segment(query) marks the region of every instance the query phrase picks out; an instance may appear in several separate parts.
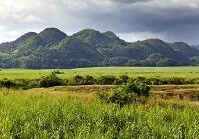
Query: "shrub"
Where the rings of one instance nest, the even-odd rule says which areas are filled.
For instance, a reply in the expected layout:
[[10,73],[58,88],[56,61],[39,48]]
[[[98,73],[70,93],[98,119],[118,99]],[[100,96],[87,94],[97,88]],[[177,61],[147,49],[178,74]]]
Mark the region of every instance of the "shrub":
[[51,74],[45,77],[42,77],[39,82],[39,86],[42,87],[48,87],[59,86],[63,85],[63,83],[62,79],[58,78],[60,77],[57,77],[55,73],[51,73]]
[[15,85],[16,83],[16,88],[29,89],[29,85],[31,82],[31,80],[25,79],[18,79],[14,80]]
[[120,85],[128,82],[129,78],[127,75],[121,75],[123,76],[118,76],[120,77],[116,79],[115,84]]
[[166,81],[169,85],[170,84],[181,85],[186,84],[186,82],[184,78],[173,77],[171,78],[167,78]]
[[10,88],[17,86],[16,85],[13,81],[9,80],[6,78],[0,81],[0,87],[4,87],[9,89]]
[[29,80],[28,85],[27,83],[27,87],[22,87],[22,89],[25,89],[36,88],[40,86],[40,79],[32,79],[34,80]]
[[97,79],[97,83],[101,85],[111,85],[115,83],[116,79],[116,77],[111,75],[106,75],[108,76],[101,76]]
[[87,75],[86,75],[84,79],[85,80],[84,84],[85,82],[85,85],[91,85],[95,84],[96,80],[93,76]]
[[148,84],[153,85],[162,85],[163,84],[161,79],[155,78],[149,78],[147,81]]
[[64,72],[60,72],[59,70],[55,70],[51,73],[58,74],[64,74]]
[[193,79],[190,80],[195,84],[199,84],[199,78],[195,78]]
[[101,100],[107,103],[110,103],[117,104],[121,107],[123,107],[125,105],[133,103],[144,103],[147,99],[149,96],[149,92],[150,88],[147,84],[140,82],[129,82],[108,93],[102,93],[98,95],[100,99]]
[[146,78],[144,77],[137,77],[136,80],[140,82],[145,82],[146,80]]
[[70,81],[70,84],[75,85],[84,85],[85,84],[85,80],[83,76],[78,75],[74,76]]

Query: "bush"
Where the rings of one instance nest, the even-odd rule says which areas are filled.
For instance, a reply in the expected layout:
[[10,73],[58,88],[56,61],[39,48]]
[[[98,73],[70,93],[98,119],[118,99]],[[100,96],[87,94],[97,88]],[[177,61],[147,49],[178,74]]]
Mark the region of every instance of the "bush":
[[166,82],[165,84],[169,84],[181,85],[186,84],[186,82],[184,78],[174,77],[169,78],[165,79],[165,83]]
[[147,80],[147,84],[154,85],[162,85],[163,83],[161,79],[155,78],[150,78]]
[[74,76],[70,81],[70,84],[73,85],[84,85],[85,84],[85,80],[83,76],[78,75]]
[[74,76],[71,80],[70,78],[69,83],[71,85],[92,85],[96,83],[96,80],[93,76],[87,75],[85,77],[83,76],[78,75]]
[[190,80],[195,84],[199,84],[199,78],[195,78],[195,79]]
[[119,105],[120,107],[124,107],[122,106],[133,103],[142,103],[146,102],[146,101],[149,96],[149,92],[150,88],[147,84],[140,82],[129,82],[126,84],[121,86],[115,90],[108,93],[103,93],[98,95],[100,99],[101,100],[107,103],[111,103]]
[[97,83],[101,85],[111,85],[115,83],[116,79],[116,77],[111,75],[106,75],[108,76],[101,76],[97,79]]
[[123,76],[118,76],[120,77],[116,79],[115,84],[120,85],[128,82],[129,78],[127,75],[121,75]]
[[51,73],[58,74],[64,74],[64,72],[60,72],[59,70],[55,70]]
[[23,88],[25,89],[36,88],[40,86],[40,79],[35,79],[37,80],[32,80],[28,83],[28,87],[27,88]]
[[138,77],[134,80],[136,80],[140,82],[146,82],[147,79],[144,77]]
[[31,88],[29,86],[30,83],[32,83],[32,80],[24,79],[15,79],[14,82],[16,86],[16,88],[27,89]]
[[84,79],[85,80],[84,84],[85,82],[85,85],[91,85],[95,84],[96,80],[93,76],[87,75],[86,75]]
[[16,86],[16,85],[13,81],[9,80],[6,78],[0,81],[0,85],[1,89],[3,87],[10,89],[8,88],[12,88]]
[[45,77],[42,77],[39,82],[39,86],[42,87],[48,87],[59,86],[63,85],[63,80],[58,77],[57,77],[55,73],[51,73],[51,74]]

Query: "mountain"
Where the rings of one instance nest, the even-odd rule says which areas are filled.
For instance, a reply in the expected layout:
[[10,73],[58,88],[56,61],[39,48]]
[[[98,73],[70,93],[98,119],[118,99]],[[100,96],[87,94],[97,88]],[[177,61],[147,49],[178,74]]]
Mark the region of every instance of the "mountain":
[[[57,44],[53,46],[52,46],[45,52],[44,53],[41,59],[43,64],[40,66],[43,68],[68,68],[94,66],[96,65],[97,61],[101,61],[103,60],[103,56],[94,48],[88,44],[79,40],[69,37],[67,37]],[[38,62],[34,63],[37,64],[37,63]]]
[[101,32],[91,29],[86,29],[81,31],[77,33],[76,32],[73,36],[72,34],[72,37],[80,40],[91,45],[92,46],[98,48],[104,48],[116,46],[124,45],[127,43],[123,40],[122,40],[113,33],[114,32],[109,31],[104,33],[99,33]]
[[9,42],[0,44],[0,51],[6,53],[8,53],[13,51],[17,48],[16,47],[21,45],[27,41],[28,41],[28,39],[32,37],[38,35],[34,32],[31,32],[27,33],[23,35],[16,40],[12,42]]
[[39,33],[31,32],[25,34],[20,37],[14,41],[0,44],[0,68],[33,68],[31,69],[40,68],[76,68],[80,67],[103,66],[164,66],[199,65],[199,50],[183,42],[179,42],[169,43],[163,41],[159,39],[149,39],[130,43],[120,39],[117,35],[110,31],[102,33],[98,31],[91,29],[85,29],[70,36],[67,35],[63,32],[56,28],[47,28]]
[[45,41],[46,45],[50,45],[56,43],[60,41],[66,37],[68,36],[63,32],[59,30],[56,28],[48,28],[44,30],[38,34],[38,35],[41,39]]

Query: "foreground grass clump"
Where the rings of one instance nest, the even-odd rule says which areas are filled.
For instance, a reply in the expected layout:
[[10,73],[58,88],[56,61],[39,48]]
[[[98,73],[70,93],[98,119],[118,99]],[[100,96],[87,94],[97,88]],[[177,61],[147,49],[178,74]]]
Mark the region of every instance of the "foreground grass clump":
[[41,95],[33,94],[5,94],[0,96],[0,110],[1,114],[0,119],[0,138],[40,138],[44,139],[53,138],[94,138],[104,138],[108,139],[117,138],[190,138],[197,138],[199,135],[199,109],[193,108],[164,107],[147,105],[140,105],[136,106],[134,105],[121,108],[114,105],[103,104],[96,101],[86,101],[69,96],[65,94],[60,95],[40,94]]

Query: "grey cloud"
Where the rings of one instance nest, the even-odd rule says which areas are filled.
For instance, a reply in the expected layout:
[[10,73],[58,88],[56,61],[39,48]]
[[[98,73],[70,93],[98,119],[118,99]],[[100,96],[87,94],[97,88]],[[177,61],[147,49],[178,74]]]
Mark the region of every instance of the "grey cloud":
[[110,7],[108,8],[112,8],[112,12],[99,12],[87,14],[86,10],[79,15],[88,19],[89,19],[89,23],[95,27],[105,29],[105,30],[110,29],[119,33],[141,32],[148,31],[154,33],[162,33],[166,34],[165,39],[169,41],[181,41],[185,40],[189,43],[198,43],[199,33],[193,32],[194,30],[198,30],[199,18],[199,8],[183,7],[174,6],[170,8],[168,7],[163,8],[157,7],[152,8],[145,5],[129,5],[131,6],[126,6]]
[[110,1],[119,3],[123,3],[127,4],[134,3],[147,2],[152,0],[110,0]]
[[[18,33],[30,31],[38,31],[51,26],[57,27],[67,33],[72,33],[85,28],[93,28],[102,31],[111,30],[119,34],[139,32],[149,32],[152,34],[164,34],[164,39],[170,41],[185,41],[189,43],[199,43],[199,10],[198,6],[199,2],[196,0],[190,0],[189,3],[184,0],[167,0],[163,1],[159,0],[88,0],[41,0],[2,0],[0,3],[0,26],[5,28],[4,34],[13,30],[20,32]],[[6,6],[3,3],[7,1],[11,3]],[[20,2],[22,6],[16,4]],[[4,37],[0,33],[0,38]],[[8,34],[4,36],[8,37]]]

